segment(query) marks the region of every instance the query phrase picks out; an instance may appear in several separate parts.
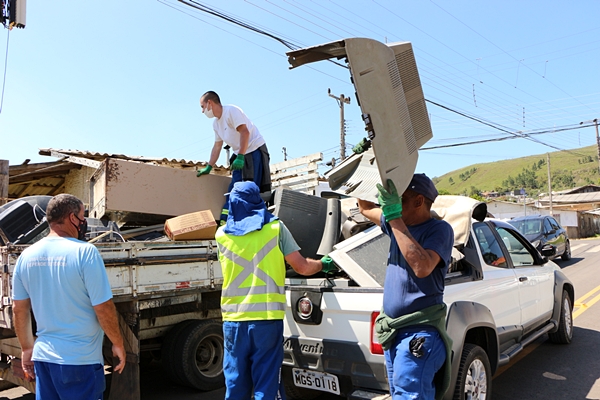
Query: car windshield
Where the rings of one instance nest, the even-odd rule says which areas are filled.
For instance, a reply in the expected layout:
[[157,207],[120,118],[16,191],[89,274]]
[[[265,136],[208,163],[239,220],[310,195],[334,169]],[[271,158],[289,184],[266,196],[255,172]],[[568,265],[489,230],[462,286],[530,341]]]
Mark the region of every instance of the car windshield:
[[507,221],[512,225],[524,235],[540,235],[542,228],[542,219],[527,219],[529,220]]

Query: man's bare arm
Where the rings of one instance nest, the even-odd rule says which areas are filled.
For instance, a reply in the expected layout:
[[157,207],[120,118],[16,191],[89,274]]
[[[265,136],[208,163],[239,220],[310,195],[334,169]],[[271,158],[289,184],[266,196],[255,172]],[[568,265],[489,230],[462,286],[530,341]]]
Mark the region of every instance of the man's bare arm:
[[248,148],[248,144],[250,135],[250,133],[246,125],[242,124],[243,125],[239,125],[236,129],[240,134],[240,147],[238,155],[239,154],[246,154]]
[[223,145],[223,141],[216,141],[213,146],[208,164],[214,167],[215,166],[220,154],[222,145]]
[[380,226],[381,222],[381,215],[382,211],[375,203],[361,199],[357,199],[358,201],[359,211],[368,219],[379,226]]
[[440,256],[433,250],[425,249],[413,238],[404,222],[400,217],[389,222],[401,252],[407,262],[417,277],[422,278],[429,276],[441,260]]
[[29,298],[25,300],[13,300],[13,312],[15,328],[15,332],[22,350],[21,360],[23,370],[28,381],[33,381],[35,378],[34,364],[31,359],[34,345],[34,336],[32,331],[31,310],[31,302]]
[[295,251],[285,256],[285,259],[292,267],[296,272],[302,275],[309,276],[321,271],[323,267],[322,261],[306,258],[299,253],[299,251]]
[[126,351],[125,353],[123,338],[120,331],[116,309],[112,300],[109,300],[93,307],[101,327],[112,343],[112,348],[113,356],[118,357],[119,363],[114,369],[114,371],[121,373],[126,364]]

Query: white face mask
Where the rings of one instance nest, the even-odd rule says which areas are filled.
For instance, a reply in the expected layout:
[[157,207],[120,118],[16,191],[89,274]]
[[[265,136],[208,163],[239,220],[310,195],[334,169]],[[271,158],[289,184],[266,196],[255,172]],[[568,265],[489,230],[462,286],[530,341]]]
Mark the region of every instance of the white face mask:
[[207,104],[203,111],[204,115],[208,118],[214,118],[214,114],[212,108],[209,111],[208,106],[208,102]]

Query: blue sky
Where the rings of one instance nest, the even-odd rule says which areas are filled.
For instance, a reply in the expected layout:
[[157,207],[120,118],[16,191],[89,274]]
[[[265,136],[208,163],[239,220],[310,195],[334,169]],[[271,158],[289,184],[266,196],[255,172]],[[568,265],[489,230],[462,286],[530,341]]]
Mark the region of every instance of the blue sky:
[[[347,70],[323,61],[289,71],[285,46],[274,40],[197,11],[175,0],[28,1],[26,29],[1,30],[0,39],[0,71],[3,75],[8,41],[8,55],[0,124],[0,157],[14,164],[55,160],[38,155],[38,148],[72,149],[140,156],[207,161],[214,138],[210,120],[203,116],[197,100],[206,90],[217,90],[225,104],[238,104],[255,123],[267,141],[273,163],[283,161],[283,146],[289,159],[322,151],[325,160],[339,157],[339,106],[326,92],[351,96],[351,104],[346,106],[347,142],[351,147],[364,136],[364,128]],[[506,137],[519,133],[549,132],[533,136],[536,141],[520,139],[420,151],[417,171],[436,176],[469,165],[592,145],[596,142],[594,127],[556,132],[551,129],[576,126],[600,115],[600,1],[452,1],[234,0],[223,1],[207,0],[201,2],[304,48],[348,37],[369,37],[383,42],[412,41],[426,99],[457,112],[427,103],[434,135],[424,148]],[[492,127],[462,116],[458,112],[488,122]],[[224,151],[219,163],[225,164]]]

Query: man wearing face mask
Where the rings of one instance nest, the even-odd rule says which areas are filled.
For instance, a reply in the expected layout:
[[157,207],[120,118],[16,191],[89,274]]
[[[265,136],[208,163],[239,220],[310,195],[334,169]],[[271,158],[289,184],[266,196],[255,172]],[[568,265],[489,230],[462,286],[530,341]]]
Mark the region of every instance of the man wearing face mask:
[[[36,379],[36,399],[71,399],[94,400],[102,399],[105,386],[102,349],[104,334],[111,340],[113,354],[119,361],[113,371],[121,373],[125,365],[126,355],[110,286],[102,258],[95,246],[77,239],[84,237],[86,228],[83,203],[76,197],[68,194],[61,194],[52,198],[47,206],[46,217],[50,227],[49,236],[25,249],[17,261],[13,276],[13,310],[15,329],[22,351],[22,367],[28,380]],[[31,310],[35,317],[37,329],[35,342],[32,330]]]
[[[252,181],[256,183],[261,193],[271,191],[271,183],[269,163],[270,159],[265,141],[258,129],[250,120],[239,107],[232,105],[222,105],[218,94],[213,91],[208,91],[199,99],[203,114],[209,118],[216,118],[213,123],[213,128],[215,132],[215,140],[207,166],[197,172],[197,177],[209,174],[219,157],[224,142],[231,147],[234,153],[230,160],[230,164],[232,172],[232,179],[229,187],[228,194],[232,190],[234,183],[241,181]],[[223,208],[221,217],[222,225],[227,220],[228,206],[228,196]]]

